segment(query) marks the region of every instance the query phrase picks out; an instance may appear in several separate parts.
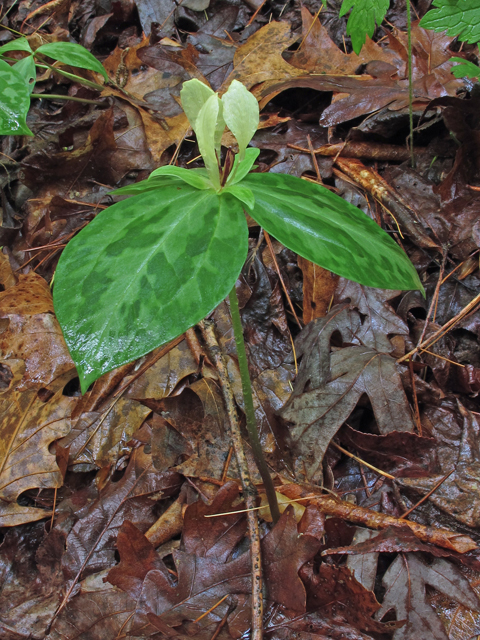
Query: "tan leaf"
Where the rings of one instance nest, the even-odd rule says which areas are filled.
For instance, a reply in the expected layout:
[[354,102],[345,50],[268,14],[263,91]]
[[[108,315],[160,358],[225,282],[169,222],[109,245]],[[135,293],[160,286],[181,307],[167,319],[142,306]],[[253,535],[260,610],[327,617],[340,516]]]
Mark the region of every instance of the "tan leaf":
[[20,359],[25,361],[25,372],[17,390],[33,388],[38,389],[48,385],[55,379],[74,369],[74,365],[67,348],[58,322],[53,314],[53,303],[50,289],[45,280],[33,272],[26,275],[21,275],[17,284],[0,293],[0,325],[4,330],[0,334],[0,357],[7,359]]
[[8,388],[0,394],[0,526],[12,526],[40,519],[48,514],[45,510],[20,507],[16,502],[19,495],[26,490],[36,488],[53,488],[61,486],[63,479],[56,462],[55,455],[49,452],[49,444],[68,433],[70,428],[69,417],[70,411],[76,400],[62,395],[62,390],[58,391],[48,402],[43,402],[34,388],[19,393],[17,386],[23,375],[23,362],[16,360],[3,361],[12,370],[13,378]]

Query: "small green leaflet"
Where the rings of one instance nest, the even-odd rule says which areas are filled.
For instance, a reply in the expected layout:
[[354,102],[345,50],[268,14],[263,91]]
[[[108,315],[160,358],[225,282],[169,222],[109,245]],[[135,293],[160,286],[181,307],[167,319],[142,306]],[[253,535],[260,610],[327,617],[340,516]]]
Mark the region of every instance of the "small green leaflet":
[[270,234],[290,249],[307,259],[337,274],[370,287],[410,290],[423,288],[416,271],[404,251],[374,222],[360,210],[323,187],[285,174],[265,174],[251,173],[240,184],[251,189],[255,199],[255,205],[248,213]]
[[453,66],[451,70],[452,74],[457,78],[467,77],[471,79],[479,79],[480,75],[480,67],[476,65],[469,61],[459,57],[453,57],[449,60],[456,62],[460,63],[460,64]]
[[373,36],[376,26],[381,24],[389,7],[390,0],[343,0],[339,15],[341,18],[352,9],[347,24],[347,34],[351,36],[352,45],[354,52],[358,55],[363,47],[367,34],[370,38]]
[[196,189],[176,179],[178,184],[156,189],[118,203],[102,212],[68,244],[61,256],[55,276],[54,305],[64,336],[80,377],[82,393],[102,374],[147,353],[181,334],[211,312],[230,292],[246,259],[248,247],[248,228],[241,203],[231,195]]
[[40,53],[68,65],[80,68],[91,70],[101,74],[108,81],[108,76],[102,64],[88,51],[82,46],[75,43],[67,42],[53,42],[40,46],[35,53]]
[[30,105],[30,88],[26,83],[24,77],[6,62],[0,58],[0,135],[33,135],[26,123],[26,118]]
[[426,29],[430,29],[436,32],[441,32],[446,31],[448,36],[458,36],[459,39],[468,43],[472,44],[480,41],[480,0],[433,0],[433,4],[436,8],[427,12],[420,22],[420,26]]
[[32,53],[32,50],[26,38],[22,37],[12,41],[0,47],[0,55],[4,55],[6,52],[13,51],[27,51],[28,53]]

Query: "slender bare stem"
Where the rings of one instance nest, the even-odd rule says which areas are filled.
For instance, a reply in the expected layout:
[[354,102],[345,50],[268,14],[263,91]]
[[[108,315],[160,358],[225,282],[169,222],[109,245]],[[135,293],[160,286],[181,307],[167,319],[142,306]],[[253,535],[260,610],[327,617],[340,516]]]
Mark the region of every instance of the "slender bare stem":
[[270,509],[273,522],[276,523],[280,517],[279,509],[274,486],[263,452],[260,441],[254,407],[252,389],[245,346],[242,326],[237,295],[235,285],[229,295],[230,309],[240,371],[244,401],[244,408],[246,417],[247,427],[250,442],[257,466],[262,478]]

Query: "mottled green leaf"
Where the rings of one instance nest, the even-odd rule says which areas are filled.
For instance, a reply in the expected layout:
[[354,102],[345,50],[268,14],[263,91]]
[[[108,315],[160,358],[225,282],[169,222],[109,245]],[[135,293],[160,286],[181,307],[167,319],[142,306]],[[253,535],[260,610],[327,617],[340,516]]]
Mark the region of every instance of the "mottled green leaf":
[[459,57],[453,57],[449,60],[456,62],[460,63],[460,64],[453,66],[451,70],[452,74],[457,78],[467,77],[471,79],[478,79],[480,76],[480,67],[469,61]]
[[242,161],[239,160],[239,154],[236,154],[232,170],[227,180],[227,186],[233,186],[242,180],[249,172],[252,168],[260,152],[260,149],[251,147],[246,149],[245,155]]
[[246,88],[240,81],[233,80],[226,93],[222,96],[223,112],[223,117],[227,126],[238,142],[239,148],[239,161],[243,160],[247,146],[258,128],[259,120],[259,108],[257,100]]
[[447,35],[452,36],[458,36],[460,40],[465,41],[472,44],[480,41],[480,0],[433,0],[433,6],[437,7],[427,12],[420,22],[420,26],[426,29],[430,29],[436,32],[441,32],[446,31]]
[[402,249],[374,222],[361,211],[324,187],[284,174],[260,174],[250,173],[242,182],[242,186],[250,188],[255,198],[255,207],[248,212],[266,231],[289,248],[305,258],[335,273],[368,286],[389,289],[423,289],[415,269]]
[[55,310],[71,354],[76,364],[83,391],[103,373],[139,357],[179,335],[208,314],[231,290],[246,258],[248,243],[248,230],[241,204],[230,195],[198,190],[184,183],[145,193],[118,203],[102,212],[68,244],[60,259],[55,276],[54,299]]
[[36,75],[36,68],[34,60],[32,54],[15,63],[13,67],[24,79],[27,86],[30,94],[32,93],[35,85]]
[[351,36],[352,46],[354,51],[358,56],[363,46],[367,35],[371,38],[374,33],[376,25],[380,25],[384,18],[390,4],[390,0],[343,0],[339,15],[341,17],[352,10],[347,23],[347,34]]
[[188,169],[170,165],[166,165],[155,170],[151,173],[148,179],[149,180],[162,176],[170,176],[175,177],[196,188],[202,190],[212,188],[212,185],[209,180],[200,175],[193,169],[188,170]]
[[26,118],[30,105],[30,92],[29,88],[21,74],[8,64],[5,60],[0,59],[0,135],[33,135],[26,123]]
[[26,51],[32,54],[32,50],[26,38],[22,37],[5,44],[5,45],[0,46],[0,55],[4,55],[4,53],[11,51]]
[[85,48],[75,43],[67,42],[53,42],[40,46],[35,53],[40,53],[68,65],[80,68],[94,71],[101,74],[108,81],[108,76],[102,64]]

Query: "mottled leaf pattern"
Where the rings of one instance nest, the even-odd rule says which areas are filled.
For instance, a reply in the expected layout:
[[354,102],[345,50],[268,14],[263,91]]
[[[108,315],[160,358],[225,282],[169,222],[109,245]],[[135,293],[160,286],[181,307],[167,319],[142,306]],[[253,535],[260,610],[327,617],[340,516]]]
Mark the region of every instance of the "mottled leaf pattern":
[[241,184],[251,190],[255,198],[255,207],[249,210],[250,215],[274,237],[299,255],[339,275],[368,286],[389,289],[422,289],[418,275],[404,252],[381,228],[361,211],[325,188],[285,174],[253,174],[248,175]]
[[23,76],[6,62],[0,58],[0,135],[33,135],[26,123],[26,118],[30,104],[30,90]]
[[241,204],[232,196],[199,190],[185,184],[149,192],[116,204],[100,214],[69,244],[63,253],[56,272],[54,294],[55,309],[66,340],[80,376],[83,390],[103,373],[139,357],[174,338],[203,318],[229,293],[243,265],[247,252],[247,225]]

